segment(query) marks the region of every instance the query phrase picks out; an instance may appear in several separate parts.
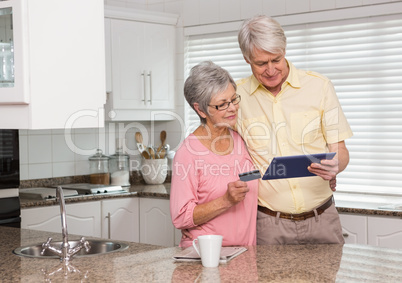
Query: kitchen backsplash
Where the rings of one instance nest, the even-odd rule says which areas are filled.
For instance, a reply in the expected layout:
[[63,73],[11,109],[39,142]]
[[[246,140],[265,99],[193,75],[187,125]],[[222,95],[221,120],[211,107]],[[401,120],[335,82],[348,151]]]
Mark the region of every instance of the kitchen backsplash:
[[144,145],[152,144],[159,147],[160,141],[160,132],[164,129],[167,133],[166,143],[168,143],[173,151],[177,150],[177,146],[184,137],[185,130],[179,122],[175,121],[167,122],[146,122],[106,123],[105,128],[95,129],[77,129],[73,130],[71,135],[65,135],[64,130],[20,130],[20,162],[21,180],[26,180],[88,175],[89,173],[89,163],[88,158],[95,153],[96,149],[99,148],[107,155],[115,154],[116,138],[120,137],[125,139],[125,152],[130,155],[130,165],[131,171],[138,171],[141,163],[141,158],[136,147],[135,136],[135,132],[141,131],[144,138]]

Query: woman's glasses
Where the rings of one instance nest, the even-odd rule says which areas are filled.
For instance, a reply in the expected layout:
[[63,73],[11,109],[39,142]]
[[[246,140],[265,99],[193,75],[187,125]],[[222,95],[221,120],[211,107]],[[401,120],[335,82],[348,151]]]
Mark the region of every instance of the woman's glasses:
[[237,94],[235,98],[233,98],[230,102],[226,102],[219,105],[209,105],[207,106],[213,107],[219,111],[222,111],[228,109],[228,106],[229,108],[230,104],[237,105],[241,100],[241,96]]

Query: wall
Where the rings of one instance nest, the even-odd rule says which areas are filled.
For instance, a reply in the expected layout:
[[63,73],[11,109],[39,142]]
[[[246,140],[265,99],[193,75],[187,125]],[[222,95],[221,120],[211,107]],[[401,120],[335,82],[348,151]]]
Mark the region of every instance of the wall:
[[[158,145],[159,141],[159,134],[162,129],[167,131],[167,141],[174,150],[183,138],[183,127],[179,121],[161,122],[107,123],[105,129],[78,129],[73,131],[71,135],[65,136],[63,130],[30,131],[20,130],[21,176],[21,180],[79,175],[84,175],[89,173],[88,157],[93,154],[98,147],[104,150],[105,154],[114,154],[115,140],[120,134],[126,138],[127,150],[131,157],[134,171],[140,160],[134,140],[135,132],[139,129],[147,130],[149,142]],[[176,58],[176,98],[175,102],[178,114],[183,117],[183,94],[182,89],[184,81],[184,46],[183,27],[187,27],[217,23],[238,21],[262,13],[272,16],[299,15],[307,14],[311,12],[339,10],[351,7],[358,7],[362,8],[373,5],[400,1],[374,0],[241,0],[121,0],[105,0],[105,5],[172,13],[180,15],[177,31]],[[74,145],[69,147],[65,138],[72,140]]]
[[261,13],[272,16],[278,16],[307,13],[311,12],[329,10],[337,10],[352,7],[361,7],[379,4],[398,2],[402,2],[397,0],[301,0],[146,0],[104,0],[106,5],[149,10],[172,13],[181,15],[181,24],[186,27],[214,23],[236,21],[248,18]]
[[160,142],[160,130],[166,130],[167,134],[166,142],[170,145],[172,150],[176,149],[182,137],[181,126],[177,120],[170,122],[137,122],[115,123],[107,123],[105,128],[99,129],[75,129],[70,135],[65,135],[64,130],[20,130],[20,160],[21,180],[26,180],[89,174],[89,163],[88,158],[95,153],[96,148],[101,148],[106,155],[115,154],[116,138],[121,137],[125,138],[125,145],[126,151],[130,156],[132,170],[139,170],[140,160],[140,156],[137,149],[135,139],[135,132],[142,130],[144,138],[144,143],[159,146]]

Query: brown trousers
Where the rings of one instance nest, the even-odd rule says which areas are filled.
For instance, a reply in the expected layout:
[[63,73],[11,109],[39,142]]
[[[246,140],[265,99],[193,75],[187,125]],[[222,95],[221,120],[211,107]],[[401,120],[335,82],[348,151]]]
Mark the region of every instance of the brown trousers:
[[257,210],[257,245],[273,245],[296,244],[344,244],[344,239],[342,235],[342,229],[338,213],[333,202],[333,204],[321,214],[301,221],[297,221],[271,216]]

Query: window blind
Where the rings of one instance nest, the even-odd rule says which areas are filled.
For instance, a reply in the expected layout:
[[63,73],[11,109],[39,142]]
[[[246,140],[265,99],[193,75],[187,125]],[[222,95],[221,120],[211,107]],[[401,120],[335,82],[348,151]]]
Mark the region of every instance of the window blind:
[[[192,67],[203,61],[210,60],[228,70],[232,77],[236,80],[251,75],[249,66],[245,61],[239,48],[237,40],[237,32],[234,31],[229,33],[222,33],[203,35],[192,36],[187,38],[185,46],[185,58],[184,62],[185,70],[185,77],[187,78]],[[187,131],[186,136],[195,130],[200,124],[200,120],[197,114],[186,104],[185,118]]]
[[[286,58],[292,62],[297,68],[316,71],[330,78],[334,85],[342,107],[355,135],[346,141],[350,154],[350,162],[346,170],[337,176],[337,190],[342,191],[352,191],[370,193],[402,195],[402,104],[402,15],[393,16],[370,17],[353,20],[348,20],[290,26],[284,26],[288,42]],[[252,74],[250,68],[243,58],[237,42],[237,31],[229,33],[191,36],[187,38],[185,60],[186,76],[193,65],[205,60],[211,60],[229,71],[235,80]],[[199,119],[189,109],[187,117],[189,125],[199,125]]]

